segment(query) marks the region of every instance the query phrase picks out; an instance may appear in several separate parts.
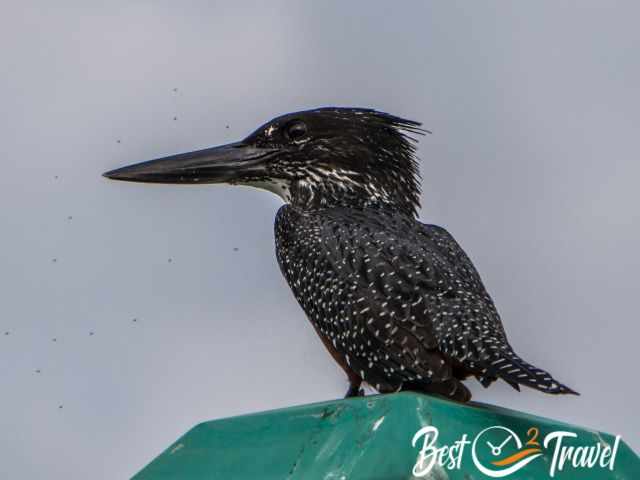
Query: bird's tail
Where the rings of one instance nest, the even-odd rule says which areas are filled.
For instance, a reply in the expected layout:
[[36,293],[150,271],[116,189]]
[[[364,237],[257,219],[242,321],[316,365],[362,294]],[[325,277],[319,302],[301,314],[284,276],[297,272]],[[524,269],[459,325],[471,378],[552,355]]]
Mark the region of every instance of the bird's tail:
[[564,385],[555,380],[549,373],[526,362],[511,350],[504,349],[497,352],[495,359],[491,361],[486,369],[478,378],[482,385],[486,387],[495,380],[499,378],[510,384],[514,389],[519,390],[519,385],[523,385],[550,394],[570,394],[579,395],[579,393]]

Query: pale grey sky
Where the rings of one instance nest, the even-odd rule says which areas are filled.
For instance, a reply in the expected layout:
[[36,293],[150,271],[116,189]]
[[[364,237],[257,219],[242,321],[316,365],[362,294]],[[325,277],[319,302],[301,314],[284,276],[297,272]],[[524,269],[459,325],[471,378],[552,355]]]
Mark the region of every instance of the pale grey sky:
[[0,363],[3,396],[0,422],[3,478],[128,478],[186,430],[204,420],[336,398],[346,391],[346,379],[322,346],[279,273],[273,251],[273,220],[280,201],[269,193],[243,188],[145,186],[105,181],[100,173],[129,163],[236,140],[276,114],[323,105],[372,107],[421,121],[435,133],[422,139],[419,151],[424,185],[422,220],[448,227],[474,260],[503,317],[512,344],[522,356],[582,393],[581,397],[552,398],[526,388],[520,395],[504,384],[486,390],[470,380],[475,399],[620,434],[636,449],[640,448],[637,406],[638,337],[639,203],[640,62],[639,3],[630,1],[450,2],[254,2],[4,1],[0,21],[1,172]]

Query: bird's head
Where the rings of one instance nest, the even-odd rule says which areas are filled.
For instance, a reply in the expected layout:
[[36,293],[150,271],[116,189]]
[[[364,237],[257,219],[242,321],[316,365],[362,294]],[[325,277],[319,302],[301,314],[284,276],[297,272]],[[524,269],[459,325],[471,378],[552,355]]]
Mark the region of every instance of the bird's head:
[[186,184],[222,183],[254,186],[277,193],[286,202],[303,209],[310,209],[337,206],[359,206],[385,204],[414,215],[419,204],[420,186],[414,139],[408,135],[424,133],[419,123],[369,109],[329,107],[287,114],[276,118],[260,127],[240,142],[135,164],[105,173],[106,177],[117,180],[156,183]]

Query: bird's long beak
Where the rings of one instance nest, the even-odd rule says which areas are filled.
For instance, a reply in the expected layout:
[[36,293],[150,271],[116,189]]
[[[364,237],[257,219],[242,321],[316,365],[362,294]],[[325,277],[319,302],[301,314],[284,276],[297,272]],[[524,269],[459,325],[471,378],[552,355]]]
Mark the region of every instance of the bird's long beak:
[[265,162],[276,153],[278,149],[261,148],[248,145],[242,142],[231,144],[162,158],[135,164],[110,171],[103,174],[105,177],[116,180],[151,183],[182,184],[219,183],[232,182],[246,176],[258,175],[264,168]]

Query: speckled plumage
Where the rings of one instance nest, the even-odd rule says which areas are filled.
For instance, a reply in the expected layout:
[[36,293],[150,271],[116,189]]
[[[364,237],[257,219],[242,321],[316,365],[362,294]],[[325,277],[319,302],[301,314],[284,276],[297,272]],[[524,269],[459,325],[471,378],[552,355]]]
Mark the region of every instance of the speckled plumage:
[[485,387],[500,378],[519,390],[521,384],[552,394],[576,393],[553,379],[550,374],[523,361],[510,347],[499,315],[474,266],[453,237],[442,227],[423,224],[416,220],[420,194],[414,135],[424,134],[419,123],[369,109],[330,107],[282,115],[263,125],[241,142],[138,164],[105,174],[112,179],[168,183],[228,183],[262,188],[280,196],[286,204],[278,211],[275,224],[276,252],[281,271],[325,346],[347,373],[350,384],[348,395],[357,395],[363,380],[381,392],[409,389],[440,394],[463,402],[471,396],[461,381],[473,374]]
[[313,211],[302,211],[290,206],[282,206],[276,218],[275,230],[277,258],[281,269],[295,296],[319,334],[328,339],[350,369],[381,392],[395,391],[404,387],[432,391],[463,400],[469,399],[468,390],[458,381],[473,373],[486,385],[499,377],[514,385],[523,384],[551,393],[563,393],[564,387],[553,380],[549,374],[522,361],[509,346],[499,316],[476,271],[468,257],[449,233],[441,227],[422,224],[410,216],[385,207],[346,208],[339,207]]

